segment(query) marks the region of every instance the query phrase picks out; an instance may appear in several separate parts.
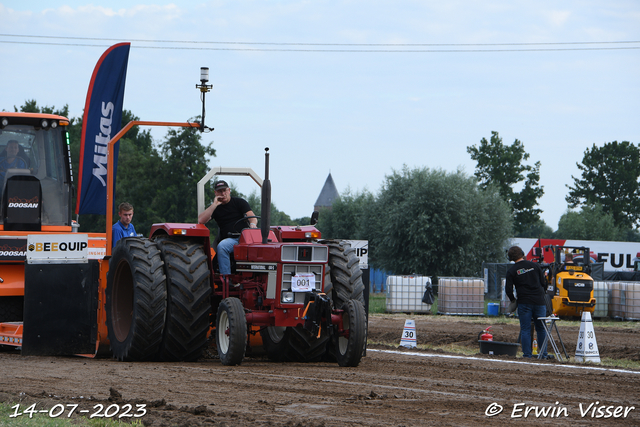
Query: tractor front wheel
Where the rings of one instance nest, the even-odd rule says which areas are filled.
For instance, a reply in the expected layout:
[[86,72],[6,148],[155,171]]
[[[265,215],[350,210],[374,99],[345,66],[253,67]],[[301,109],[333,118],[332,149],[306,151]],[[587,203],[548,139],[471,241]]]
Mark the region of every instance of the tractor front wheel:
[[245,355],[247,339],[247,324],[243,306],[240,300],[236,298],[231,297],[223,300],[220,304],[218,308],[216,324],[216,340],[217,350],[222,364],[227,366],[240,365]]
[[348,300],[343,307],[343,329],[348,332],[348,336],[336,336],[335,350],[336,349],[335,355],[339,365],[345,367],[353,367],[358,366],[362,357],[365,346],[366,336],[366,316],[364,308],[360,302],[356,300]]

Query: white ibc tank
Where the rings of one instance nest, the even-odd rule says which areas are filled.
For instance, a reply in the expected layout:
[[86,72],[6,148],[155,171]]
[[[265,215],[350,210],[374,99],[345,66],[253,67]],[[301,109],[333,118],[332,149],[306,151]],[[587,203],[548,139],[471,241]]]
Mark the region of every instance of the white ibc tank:
[[640,283],[636,282],[630,282],[626,284],[625,301],[624,311],[623,318],[626,320],[640,320]]
[[640,282],[611,282],[610,286],[611,290],[609,304],[609,317],[627,320],[640,320]]
[[607,317],[609,314],[609,299],[610,291],[609,286],[611,282],[594,281],[594,298],[596,298],[596,305],[592,316],[595,318],[603,317]]
[[624,302],[626,284],[622,282],[609,282],[610,289],[609,308],[609,316],[613,318],[622,319],[624,310],[625,300]]
[[386,308],[387,312],[404,312],[427,313],[431,311],[431,304],[426,304],[422,302],[423,295],[426,289],[426,285],[431,283],[431,278],[427,276],[419,276],[388,276],[386,283]]
[[438,313],[452,315],[484,315],[484,292],[485,288],[483,279],[479,278],[439,278],[438,287]]

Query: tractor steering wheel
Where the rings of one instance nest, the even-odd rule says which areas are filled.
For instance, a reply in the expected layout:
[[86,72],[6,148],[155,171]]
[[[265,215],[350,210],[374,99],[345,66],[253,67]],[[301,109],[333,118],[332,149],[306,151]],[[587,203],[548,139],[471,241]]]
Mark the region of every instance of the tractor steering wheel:
[[[261,217],[259,216],[254,216],[256,215],[252,216],[247,216],[240,219],[235,222],[232,228],[234,230],[235,230],[237,225],[241,222],[243,221],[247,221],[249,219],[254,218],[261,219]],[[230,236],[234,235],[236,237],[240,235],[240,233],[234,232],[228,232],[229,236]],[[247,228],[251,228],[249,227],[244,227]]]

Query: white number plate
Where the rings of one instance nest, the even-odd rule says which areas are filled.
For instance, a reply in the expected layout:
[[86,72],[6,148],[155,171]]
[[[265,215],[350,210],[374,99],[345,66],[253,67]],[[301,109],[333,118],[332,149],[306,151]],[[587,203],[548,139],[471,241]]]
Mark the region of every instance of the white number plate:
[[312,291],[315,287],[315,275],[312,273],[300,273],[292,277],[292,292],[307,292]]

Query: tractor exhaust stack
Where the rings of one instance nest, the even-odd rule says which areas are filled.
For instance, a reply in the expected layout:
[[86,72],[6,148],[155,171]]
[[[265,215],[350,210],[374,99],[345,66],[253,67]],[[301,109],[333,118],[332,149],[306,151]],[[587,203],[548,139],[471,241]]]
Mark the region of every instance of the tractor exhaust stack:
[[261,204],[261,229],[262,243],[264,244],[268,243],[268,237],[270,226],[271,189],[269,177],[269,148],[265,147],[265,176],[262,187]]

